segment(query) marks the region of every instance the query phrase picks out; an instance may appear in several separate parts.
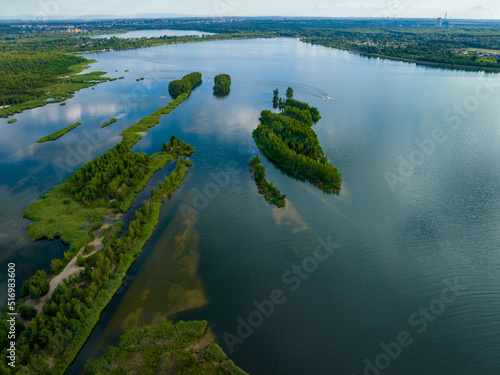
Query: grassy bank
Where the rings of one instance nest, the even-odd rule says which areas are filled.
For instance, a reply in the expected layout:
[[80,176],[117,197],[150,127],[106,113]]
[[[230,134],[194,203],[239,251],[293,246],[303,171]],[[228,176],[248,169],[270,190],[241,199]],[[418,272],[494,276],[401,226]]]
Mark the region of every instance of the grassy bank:
[[[138,139],[132,135],[130,128],[144,130],[144,119],[129,128],[122,142],[109,151],[83,166],[63,183],[55,187],[27,209],[24,216],[33,221],[28,227],[28,235],[33,239],[50,238],[60,238],[71,247],[65,255],[64,262],[68,263],[80,248],[95,239],[102,242],[101,249],[86,258],[78,256],[77,263],[83,270],[61,282],[43,306],[43,312],[38,314],[27,326],[25,331],[18,338],[18,363],[14,370],[6,366],[6,348],[2,348],[3,361],[0,365],[0,373],[24,373],[63,374],[85,342],[99,318],[101,312],[121,285],[121,281],[157,225],[160,208],[164,196],[179,188],[191,163],[181,157],[172,173],[135,214],[135,219],[130,223],[128,231],[118,238],[121,228],[110,229],[100,223],[108,212],[117,213],[119,209],[127,210],[134,199],[154,173],[175,157],[165,150],[151,156],[141,153],[134,153],[130,148]],[[26,298],[32,291],[30,286],[44,284],[42,273],[23,284],[23,294]],[[176,158],[180,150],[196,151],[192,147],[179,140]],[[179,105],[183,98],[178,98],[174,106]],[[153,125],[148,121],[145,131]]]
[[134,375],[177,374],[191,374],[196,375],[206,374],[248,375],[230,360],[219,346],[212,342],[212,338],[208,332],[206,321],[195,321],[185,322],[181,321],[174,324],[168,322],[156,327],[145,327],[129,331],[122,335],[118,347],[110,347],[102,357],[86,365],[85,375],[108,375],[120,373]]
[[110,120],[102,124],[101,127],[102,128],[106,127],[112,124],[118,120],[115,118],[111,118]]
[[72,130],[78,126],[81,125],[81,122],[78,122],[48,135],[42,138],[37,141],[38,143],[42,143],[56,140],[61,137],[68,132]]

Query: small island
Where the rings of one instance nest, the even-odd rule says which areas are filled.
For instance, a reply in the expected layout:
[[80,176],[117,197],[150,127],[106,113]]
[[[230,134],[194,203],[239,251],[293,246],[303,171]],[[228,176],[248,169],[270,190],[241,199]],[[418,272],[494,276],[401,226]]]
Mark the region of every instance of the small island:
[[56,140],[75,128],[80,125],[81,125],[81,122],[77,122],[69,126],[50,134],[42,138],[37,141],[38,143],[42,143]]
[[[339,193],[342,181],[341,175],[336,167],[330,164],[320,145],[315,132],[312,127],[321,117],[317,108],[311,106],[307,103],[298,101],[291,98],[285,100],[278,98],[278,90],[274,90],[273,105],[279,107],[281,112],[277,114],[267,110],[261,111],[260,124],[252,133],[257,145],[269,159],[275,162],[282,168],[298,177],[312,181],[316,186],[329,193]],[[292,94],[294,90],[287,90]]]
[[117,347],[111,347],[98,359],[86,364],[84,375],[138,374],[204,374],[249,375],[236,366],[232,360],[228,360],[227,356],[219,346],[213,342],[213,337],[210,333],[206,321],[180,321],[174,324],[167,322],[157,327],[144,327],[129,331],[123,334]]
[[193,72],[183,77],[182,79],[178,80],[171,81],[168,88],[169,93],[173,99],[175,99],[182,94],[191,92],[195,87],[199,86],[202,82],[202,77],[201,73],[197,72]]
[[259,192],[264,195],[265,199],[270,203],[275,205],[280,208],[285,207],[286,205],[286,195],[281,194],[280,190],[275,186],[274,186],[273,182],[269,183],[265,177],[265,167],[261,163],[260,156],[256,156],[250,160],[250,169],[253,173],[253,177],[258,187]]
[[114,118],[112,118],[108,121],[102,124],[101,127],[102,128],[106,127],[117,121],[117,119],[113,117]]
[[214,82],[215,84],[213,88],[214,95],[222,96],[227,95],[228,95],[230,91],[231,81],[230,75],[226,74],[220,74],[216,76],[215,75]]
[[13,119],[7,121],[8,124],[12,124],[18,121],[18,119],[17,118],[13,118]]

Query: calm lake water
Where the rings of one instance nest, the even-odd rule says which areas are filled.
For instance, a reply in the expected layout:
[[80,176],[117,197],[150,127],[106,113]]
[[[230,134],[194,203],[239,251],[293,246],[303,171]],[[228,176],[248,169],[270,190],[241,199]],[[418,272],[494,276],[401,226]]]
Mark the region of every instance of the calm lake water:
[[149,38],[153,37],[172,36],[200,35],[213,35],[213,33],[207,32],[203,32],[192,30],[181,30],[164,29],[160,30],[142,30],[132,31],[124,33],[114,34],[106,34],[102,35],[92,36],[92,38],[109,38],[113,37],[122,38],[141,38],[145,37]]
[[[51,105],[20,114],[15,125],[0,119],[1,194],[0,233],[2,265],[11,260],[17,261],[19,282],[65,250],[59,241],[30,242],[25,236],[27,222],[20,217],[27,206],[85,162],[117,144],[121,130],[169,102],[168,82],[192,71],[201,71],[204,81],[181,106],[165,117],[134,148],[152,154],[174,134],[195,146],[194,163],[181,187],[162,207],[160,223],[68,373],[78,374],[87,358],[99,356],[107,345],[115,345],[124,329],[160,322],[168,316],[175,320],[207,319],[222,347],[239,366],[252,374],[376,374],[375,365],[385,374],[403,375],[442,374],[496,374],[500,369],[500,169],[500,78],[496,75],[429,68],[404,63],[367,58],[290,39],[261,39],[182,44],[87,55],[99,61],[91,69],[109,72],[108,76],[125,78],[78,92],[65,106]],[[289,199],[286,210],[273,209],[259,194],[248,170],[248,160],[259,153],[251,136],[262,109],[272,109],[272,90],[278,87],[283,96],[288,86],[294,87],[294,97],[318,107],[323,118],[314,126],[326,155],[342,173],[344,182],[340,196],[327,195],[310,184],[287,176],[262,157],[269,178]],[[223,99],[212,96],[213,77],[222,72],[232,76],[231,94]],[[55,142],[36,145],[36,139],[79,120],[83,124]],[[269,299],[275,289],[281,291],[281,302],[262,316],[254,303]],[[318,240],[335,243],[330,256],[320,263],[310,260],[319,245]],[[135,204],[139,205],[174,166],[159,172]],[[299,284],[289,273],[300,266],[306,269]],[[241,332],[237,325],[250,319],[255,328]],[[101,132],[99,126],[114,116],[119,120]],[[223,338],[241,336],[230,346]]]

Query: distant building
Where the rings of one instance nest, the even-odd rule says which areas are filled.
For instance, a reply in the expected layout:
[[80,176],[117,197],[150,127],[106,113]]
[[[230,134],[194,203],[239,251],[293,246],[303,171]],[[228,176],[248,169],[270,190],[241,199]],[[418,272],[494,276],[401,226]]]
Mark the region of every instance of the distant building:
[[443,25],[443,21],[441,17],[438,17],[436,22],[435,27],[442,27]]

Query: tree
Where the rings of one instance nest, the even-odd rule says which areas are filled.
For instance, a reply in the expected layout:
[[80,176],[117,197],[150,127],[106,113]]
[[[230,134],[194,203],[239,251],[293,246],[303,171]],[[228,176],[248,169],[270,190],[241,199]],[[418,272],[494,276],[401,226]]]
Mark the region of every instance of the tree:
[[286,94],[287,98],[292,98],[293,96],[293,91],[292,87],[288,87],[287,92],[286,90]]
[[22,304],[19,308],[18,310],[21,317],[21,318],[26,319],[30,319],[35,317],[37,313],[37,310],[33,307],[29,305],[25,304]]

